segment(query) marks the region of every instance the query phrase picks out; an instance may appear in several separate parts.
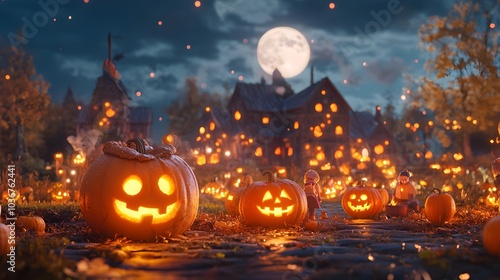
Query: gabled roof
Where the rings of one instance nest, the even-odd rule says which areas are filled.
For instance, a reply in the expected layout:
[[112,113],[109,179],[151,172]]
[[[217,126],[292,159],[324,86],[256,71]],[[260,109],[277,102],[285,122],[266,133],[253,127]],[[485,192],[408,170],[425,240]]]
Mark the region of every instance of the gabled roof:
[[246,83],[238,82],[235,87],[234,93],[229,102],[228,108],[230,108],[232,103],[239,99],[241,100],[245,109],[249,111],[261,111],[266,112],[281,111],[283,106],[284,97],[276,93],[285,88],[273,85],[261,84],[250,84]]
[[356,112],[352,111],[351,115],[350,113],[351,119],[350,126],[351,138],[362,138],[366,139],[366,138],[370,137],[377,126],[377,122],[374,116],[368,112],[362,111],[364,112]]
[[121,80],[116,80],[107,73],[105,71],[102,76],[98,78],[92,97],[91,104],[95,104],[99,100],[105,100],[109,101],[120,100],[130,100],[130,98],[127,94]]

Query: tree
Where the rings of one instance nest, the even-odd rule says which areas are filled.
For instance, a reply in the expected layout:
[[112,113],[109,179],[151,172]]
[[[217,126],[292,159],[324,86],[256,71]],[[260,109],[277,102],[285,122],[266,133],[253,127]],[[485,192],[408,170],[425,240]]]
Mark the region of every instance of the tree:
[[455,135],[455,139],[461,146],[466,164],[473,163],[473,154],[471,146],[471,135],[479,131],[492,131],[498,120],[500,108],[500,97],[498,32],[495,32],[493,17],[499,15],[495,12],[500,2],[467,0],[456,3],[446,17],[434,16],[430,17],[427,23],[421,26],[419,34],[423,48],[429,53],[430,58],[424,66],[430,75],[417,79],[412,79],[411,88],[417,88],[411,95],[414,102],[413,106],[432,111],[435,116],[436,122]]
[[184,136],[193,132],[193,131],[199,123],[203,114],[204,114],[207,106],[213,108],[222,106],[222,101],[219,94],[200,93],[196,85],[197,82],[195,78],[186,78],[185,100],[175,100],[165,109],[169,117],[169,131],[180,136]]
[[23,49],[19,48],[7,47],[0,50],[0,133],[2,140],[2,146],[0,152],[0,158],[5,159],[15,151],[17,157],[26,157],[30,159],[29,152],[36,152],[37,148],[43,146],[43,139],[40,135],[43,129],[43,118],[50,104],[50,98],[47,92],[49,87],[48,83],[44,81],[42,77],[36,74],[32,56],[26,55]]

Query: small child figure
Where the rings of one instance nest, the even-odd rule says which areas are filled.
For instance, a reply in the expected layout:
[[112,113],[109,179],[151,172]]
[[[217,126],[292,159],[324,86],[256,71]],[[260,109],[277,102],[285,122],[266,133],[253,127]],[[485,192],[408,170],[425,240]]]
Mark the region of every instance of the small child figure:
[[394,199],[397,204],[404,204],[408,205],[408,208],[416,212],[420,212],[420,207],[419,202],[416,198],[416,189],[410,181],[410,176],[411,178],[410,172],[405,168],[399,175],[395,190],[394,191]]
[[320,208],[321,199],[320,195],[321,191],[320,187],[318,183],[320,179],[319,174],[315,171],[311,169],[306,172],[304,176],[304,184],[303,188],[307,198],[308,210],[308,220],[316,220],[315,211],[316,209]]

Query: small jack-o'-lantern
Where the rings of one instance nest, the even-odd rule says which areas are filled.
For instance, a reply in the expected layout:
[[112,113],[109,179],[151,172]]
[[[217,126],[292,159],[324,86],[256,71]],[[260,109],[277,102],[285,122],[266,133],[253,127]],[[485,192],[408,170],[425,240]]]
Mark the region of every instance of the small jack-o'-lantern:
[[380,194],[377,189],[371,187],[367,187],[363,184],[351,187],[347,189],[344,193],[342,199],[341,205],[346,214],[352,218],[359,219],[366,219],[373,218],[380,214],[383,209],[382,198]]
[[80,203],[83,216],[94,231],[107,237],[124,236],[132,240],[144,240],[153,241],[158,236],[167,236],[171,234],[179,234],[187,230],[195,220],[199,203],[199,193],[197,180],[190,166],[181,158],[175,155],[175,148],[171,145],[154,148],[146,145],[142,139],[130,139],[126,144],[112,141],[104,144],[103,150],[104,154],[95,160],[86,173],[81,185],[80,194]]
[[10,189],[10,188],[8,189],[3,191],[2,194],[2,199],[4,202],[8,202],[12,200],[13,199],[14,201],[18,201],[20,197],[20,191],[17,189]]
[[275,179],[274,175],[270,170],[263,173],[268,176],[268,182],[258,181],[246,187],[241,195],[239,207],[241,215],[245,224],[252,226],[283,227],[300,224],[305,218],[307,214],[307,202],[305,194],[301,187],[294,181],[287,179]]
[[68,190],[60,189],[56,189],[51,192],[52,201],[55,203],[65,203],[69,201],[70,197],[69,191]]
[[229,215],[234,216],[236,216],[240,214],[239,209],[239,204],[241,196],[242,193],[245,188],[246,187],[236,187],[238,188],[233,188],[229,191],[227,196],[225,200],[225,207]]
[[427,218],[432,225],[438,226],[442,225],[446,222],[450,221],[453,217],[456,211],[456,207],[455,202],[452,196],[446,193],[442,193],[440,189],[434,187],[434,193],[430,194],[426,199],[424,206],[424,212]]
[[33,196],[33,188],[32,188],[28,186],[25,186],[20,189],[20,194],[22,202],[24,202],[28,203],[34,199]]

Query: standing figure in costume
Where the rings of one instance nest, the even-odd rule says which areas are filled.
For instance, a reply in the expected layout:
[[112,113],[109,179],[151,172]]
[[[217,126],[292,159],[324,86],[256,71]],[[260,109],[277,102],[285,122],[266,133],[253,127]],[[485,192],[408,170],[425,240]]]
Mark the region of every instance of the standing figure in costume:
[[416,212],[420,212],[420,207],[419,202],[416,197],[416,189],[410,181],[410,176],[411,178],[410,172],[405,168],[399,175],[395,190],[394,191],[394,201],[398,204],[404,204],[408,205],[408,208]]
[[318,183],[320,178],[319,174],[315,171],[311,169],[306,172],[304,176],[304,184],[303,188],[306,195],[308,207],[308,220],[316,220],[315,211],[316,209],[320,208],[321,196],[320,198],[321,191],[320,187]]

